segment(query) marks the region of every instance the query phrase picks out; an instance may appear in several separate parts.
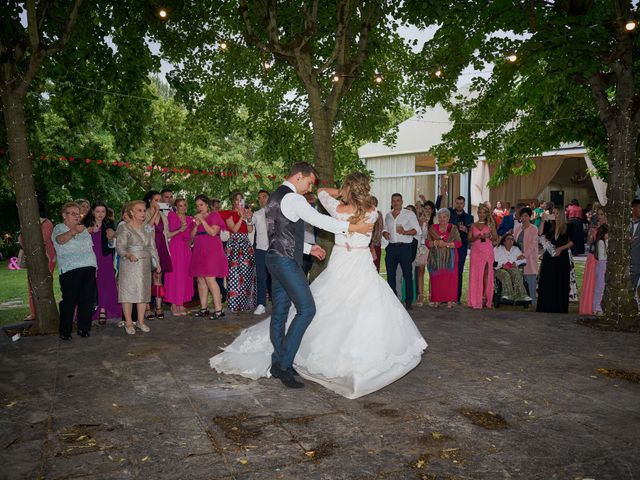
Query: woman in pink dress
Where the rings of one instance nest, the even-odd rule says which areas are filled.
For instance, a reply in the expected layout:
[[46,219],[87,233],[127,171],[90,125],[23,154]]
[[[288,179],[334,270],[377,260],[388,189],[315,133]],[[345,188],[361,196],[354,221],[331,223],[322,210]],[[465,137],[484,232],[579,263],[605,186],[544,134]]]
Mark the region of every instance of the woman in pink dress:
[[165,280],[166,294],[164,300],[172,304],[171,311],[174,316],[187,316],[184,304],[192,299],[194,291],[193,284],[193,278],[189,273],[192,252],[190,247],[191,241],[191,231],[194,225],[193,217],[186,215],[187,203],[185,199],[179,198],[174,203],[176,211],[170,211],[167,216],[168,222],[169,251],[172,261],[173,270],[165,274]]
[[[223,249],[219,233],[225,226],[224,221],[218,212],[211,212],[210,207],[210,200],[204,195],[198,195],[195,201],[197,213],[194,218],[194,224],[191,230],[191,234],[194,244],[189,270],[189,275],[197,277],[200,308],[193,316],[202,317],[209,317],[213,319],[218,319],[224,316],[221,299],[221,291],[215,279],[227,277],[229,270],[227,258]],[[208,308],[208,297],[209,291],[213,297],[214,311],[211,315]]]
[[538,247],[539,243],[538,236],[538,228],[531,222],[534,213],[531,208],[525,207],[520,210],[520,222],[515,225],[514,232],[514,237],[517,243],[524,255],[526,260],[526,265],[524,266],[523,277],[528,287],[528,294],[532,300],[532,304],[535,306],[537,302],[537,284],[538,262]]
[[443,208],[437,211],[438,223],[434,223],[429,230],[426,245],[429,250],[427,264],[430,280],[430,306],[438,307],[440,303],[447,303],[447,308],[453,308],[453,303],[457,300],[458,282],[458,255],[457,250],[462,244],[457,226],[449,223],[450,213],[449,209]]
[[493,267],[494,259],[494,242],[497,242],[498,236],[490,214],[489,209],[483,206],[478,206],[478,222],[474,223],[471,227],[468,234],[470,249],[470,261],[468,303],[470,307],[478,309],[487,308],[492,308],[492,302],[494,286],[494,271]]

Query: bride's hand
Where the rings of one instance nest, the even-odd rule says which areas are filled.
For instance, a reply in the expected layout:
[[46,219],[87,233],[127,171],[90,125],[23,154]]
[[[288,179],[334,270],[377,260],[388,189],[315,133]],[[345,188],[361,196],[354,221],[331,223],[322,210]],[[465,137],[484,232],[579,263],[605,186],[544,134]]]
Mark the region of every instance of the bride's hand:
[[315,243],[311,248],[310,255],[314,256],[315,257],[321,261],[325,259],[326,253],[324,249]]

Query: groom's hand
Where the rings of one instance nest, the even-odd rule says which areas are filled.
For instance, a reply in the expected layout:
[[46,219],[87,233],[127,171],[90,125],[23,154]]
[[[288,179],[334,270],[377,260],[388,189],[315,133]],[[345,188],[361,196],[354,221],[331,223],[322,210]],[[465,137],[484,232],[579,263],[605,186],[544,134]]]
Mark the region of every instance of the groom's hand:
[[311,248],[310,252],[310,256],[311,255],[315,257],[319,260],[322,261],[326,257],[326,253],[324,249],[315,243]]
[[349,232],[356,233],[360,233],[366,235],[370,234],[373,229],[374,225],[373,223],[368,223],[363,219],[357,223],[349,225]]

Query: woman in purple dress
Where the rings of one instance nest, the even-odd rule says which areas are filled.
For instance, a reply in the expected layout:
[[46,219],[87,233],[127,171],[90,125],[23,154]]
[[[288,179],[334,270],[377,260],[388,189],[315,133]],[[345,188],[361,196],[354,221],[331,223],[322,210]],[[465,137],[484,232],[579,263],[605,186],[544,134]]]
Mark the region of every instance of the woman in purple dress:
[[149,225],[155,229],[155,241],[161,269],[161,273],[153,272],[151,296],[155,298],[155,311],[146,317],[149,318],[156,318],[160,319],[164,318],[164,313],[162,307],[162,301],[166,291],[163,285],[163,275],[172,271],[173,267],[168,244],[168,218],[160,211],[159,204],[161,200],[161,194],[156,191],[150,191],[145,195],[144,199],[146,206],[146,212],[145,223]]
[[[198,195],[195,201],[197,213],[194,218],[194,225],[191,230],[191,235],[194,245],[189,271],[190,276],[197,277],[200,306],[200,310],[193,314],[198,317],[210,316],[211,320],[223,317],[224,313],[222,309],[221,294],[215,278],[223,278],[227,276],[229,271],[227,258],[224,252],[219,234],[221,229],[225,229],[225,223],[219,213],[210,211],[210,200],[204,195]],[[209,291],[213,297],[214,311],[211,315],[208,308],[208,297]]]
[[105,325],[108,319],[120,320],[122,312],[121,306],[118,302],[118,295],[114,265],[114,248],[110,245],[115,235],[115,229],[113,221],[113,213],[103,201],[96,201],[91,207],[88,215],[84,217],[84,223],[92,237],[94,251],[97,263],[96,281],[97,285],[97,308],[94,313],[92,320],[98,320],[99,325]]
[[185,199],[180,198],[175,201],[175,211],[168,212],[169,238],[169,249],[172,261],[173,271],[165,275],[165,282],[166,292],[165,301],[172,304],[171,311],[174,316],[183,316],[187,315],[184,304],[192,299],[194,291],[193,284],[193,277],[189,274],[189,270],[192,253],[190,248],[191,240],[190,234],[194,224],[193,217],[186,215],[187,203]]

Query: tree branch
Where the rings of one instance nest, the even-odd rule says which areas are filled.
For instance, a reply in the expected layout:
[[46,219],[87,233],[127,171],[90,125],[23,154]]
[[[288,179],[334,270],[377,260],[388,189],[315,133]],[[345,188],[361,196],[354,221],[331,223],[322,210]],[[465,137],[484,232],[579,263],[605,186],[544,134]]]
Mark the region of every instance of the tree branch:
[[[63,49],[68,42],[78,17],[79,10],[83,0],[75,0],[72,8],[62,33],[59,39],[48,47],[44,48],[42,46],[37,28],[37,20],[35,11],[34,0],[31,0],[27,3],[33,7],[30,15],[28,11],[28,27],[32,51],[29,60],[29,64],[20,84],[16,90],[18,94],[24,95],[37,74],[45,58]],[[35,34],[38,38],[34,39]]]
[[[271,0],[267,0],[267,3],[263,3],[266,9],[267,31],[269,43],[267,44],[260,40],[253,27],[249,13],[247,0],[240,0],[239,5],[239,11],[243,21],[245,28],[244,36],[248,43],[253,45],[265,53],[271,53],[284,59],[290,61],[294,56],[293,52],[284,48],[279,41],[277,34],[277,24],[275,16],[275,3]],[[276,30],[270,30],[272,21]]]
[[609,84],[608,75],[599,73],[595,73],[586,78],[587,85],[590,87],[594,101],[595,101],[601,120],[607,129],[613,124],[615,115],[615,107],[611,105],[607,97],[607,88]]
[[29,37],[30,47],[32,52],[36,52],[40,47],[40,37],[38,27],[39,23],[38,21],[35,0],[27,0],[27,26]]
[[350,11],[350,0],[340,0],[337,9],[337,21],[335,39],[335,44],[331,54],[323,64],[317,69],[317,74],[320,75],[329,69],[337,59],[340,52],[344,47],[344,41],[346,34],[346,29],[348,25],[350,16],[348,12]]

